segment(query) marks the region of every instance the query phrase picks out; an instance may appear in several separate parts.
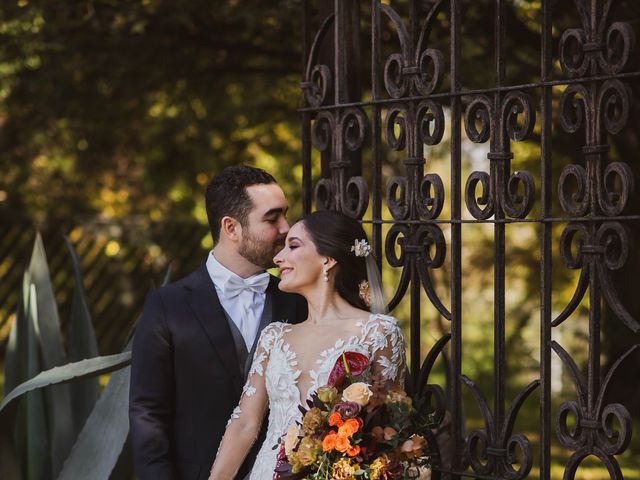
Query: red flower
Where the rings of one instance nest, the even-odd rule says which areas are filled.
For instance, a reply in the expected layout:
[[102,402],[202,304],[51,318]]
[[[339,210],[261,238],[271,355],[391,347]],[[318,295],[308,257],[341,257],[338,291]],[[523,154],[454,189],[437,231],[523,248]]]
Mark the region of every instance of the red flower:
[[335,387],[339,386],[343,382],[345,377],[357,376],[363,373],[369,365],[369,360],[365,355],[355,352],[344,352],[336,361],[329,376],[328,385]]

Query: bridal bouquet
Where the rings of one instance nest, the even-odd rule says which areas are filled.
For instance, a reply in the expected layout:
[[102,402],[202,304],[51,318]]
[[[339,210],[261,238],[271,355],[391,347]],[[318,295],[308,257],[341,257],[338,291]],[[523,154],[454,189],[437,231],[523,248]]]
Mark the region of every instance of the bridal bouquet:
[[328,383],[312,395],[307,408],[300,407],[303,414],[302,422],[292,425],[281,440],[274,479],[283,480],[385,480],[426,479],[430,478],[429,458],[426,454],[426,434],[433,426],[433,418],[425,403],[418,401],[414,402],[403,390],[395,389],[389,390],[386,384],[378,379],[366,377],[369,362],[366,356],[353,352],[345,352],[336,362],[329,377]]

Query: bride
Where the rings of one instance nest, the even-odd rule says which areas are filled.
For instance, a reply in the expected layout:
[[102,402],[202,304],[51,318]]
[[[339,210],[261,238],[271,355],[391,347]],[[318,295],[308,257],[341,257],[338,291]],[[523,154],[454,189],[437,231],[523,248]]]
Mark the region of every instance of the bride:
[[[285,246],[273,259],[281,272],[280,290],[302,294],[307,299],[309,315],[305,322],[295,325],[275,321],[263,330],[239,404],[231,416],[208,480],[228,480],[234,477],[258,435],[265,412],[269,409],[267,435],[258,454],[249,478],[253,480],[269,480],[273,478],[279,439],[295,421],[300,421],[302,416],[298,406],[303,405],[313,392],[325,384],[336,360],[344,351],[355,351],[369,356],[372,375],[402,387],[405,359],[405,347],[402,333],[395,318],[378,313],[383,310],[379,274],[362,226],[355,220],[333,210],[311,213],[289,230]],[[371,283],[373,307],[368,308],[367,275]]]

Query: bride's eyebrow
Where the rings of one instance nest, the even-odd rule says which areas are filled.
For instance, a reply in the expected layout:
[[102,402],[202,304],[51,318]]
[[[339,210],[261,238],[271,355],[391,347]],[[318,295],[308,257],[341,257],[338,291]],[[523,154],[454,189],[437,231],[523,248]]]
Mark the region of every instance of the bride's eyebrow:
[[288,242],[290,243],[295,240],[300,241],[298,242],[303,243],[301,239],[297,237],[290,237],[289,239],[288,237]]

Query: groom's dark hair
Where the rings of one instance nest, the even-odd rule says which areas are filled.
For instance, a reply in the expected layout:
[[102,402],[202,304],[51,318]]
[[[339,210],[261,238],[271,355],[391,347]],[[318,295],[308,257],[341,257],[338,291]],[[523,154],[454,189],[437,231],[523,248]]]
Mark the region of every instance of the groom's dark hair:
[[261,169],[242,164],[224,168],[218,175],[213,177],[206,189],[205,200],[208,221],[214,242],[218,242],[220,235],[221,221],[223,217],[229,216],[239,221],[242,226],[246,226],[248,215],[253,207],[252,201],[245,188],[252,185],[277,183],[273,176]]

